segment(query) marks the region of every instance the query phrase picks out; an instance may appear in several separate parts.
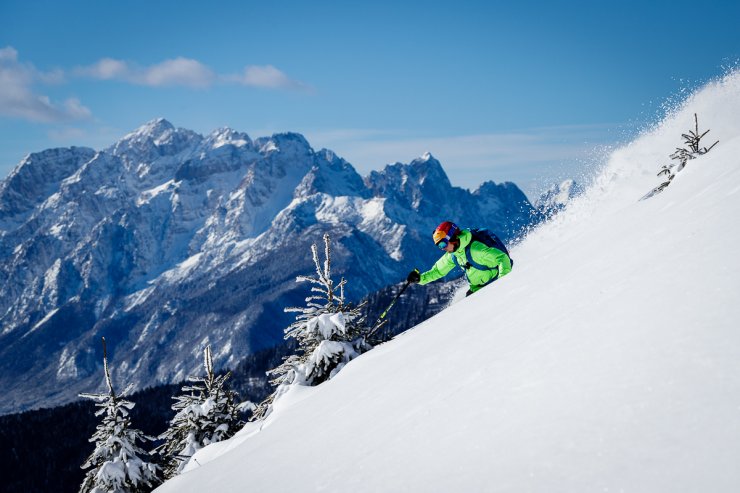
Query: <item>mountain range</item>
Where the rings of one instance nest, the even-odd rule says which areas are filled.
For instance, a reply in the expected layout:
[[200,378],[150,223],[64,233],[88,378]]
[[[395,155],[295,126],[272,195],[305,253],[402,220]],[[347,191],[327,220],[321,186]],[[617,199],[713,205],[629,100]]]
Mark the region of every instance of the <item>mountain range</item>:
[[28,155],[0,184],[0,382],[6,391],[0,414],[59,404],[75,399],[79,392],[96,390],[102,384],[100,336],[107,337],[110,361],[116,361],[118,382],[131,382],[135,388],[182,380],[201,365],[199,356],[207,343],[214,347],[214,363],[220,368],[234,366],[246,355],[278,343],[291,317],[283,308],[302,304],[308,292],[294,278],[312,272],[311,243],[320,244],[324,232],[331,234],[333,275],[347,278],[347,298],[355,300],[401,280],[412,267],[426,268],[440,256],[430,241],[431,232],[440,221],[451,219],[463,226],[484,225],[510,241],[540,216],[516,184],[485,182],[475,192],[452,186],[439,161],[428,153],[408,164],[396,163],[362,178],[351,165],[328,149],[315,151],[301,134],[283,133],[253,140],[246,134],[224,127],[204,136],[157,118],[102,151],[79,147],[52,149]]
[[567,179],[558,184],[554,184],[545,191],[534,204],[538,212],[545,218],[550,218],[556,214],[563,211],[570,201],[584,193],[584,188],[573,179]]

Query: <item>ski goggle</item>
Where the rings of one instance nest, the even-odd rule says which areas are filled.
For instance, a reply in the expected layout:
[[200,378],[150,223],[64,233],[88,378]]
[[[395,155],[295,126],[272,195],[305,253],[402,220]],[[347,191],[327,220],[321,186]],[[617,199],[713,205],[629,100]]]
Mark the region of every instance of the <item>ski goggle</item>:
[[436,244],[440,250],[444,250],[447,246],[449,243],[448,238],[444,238],[439,241]]

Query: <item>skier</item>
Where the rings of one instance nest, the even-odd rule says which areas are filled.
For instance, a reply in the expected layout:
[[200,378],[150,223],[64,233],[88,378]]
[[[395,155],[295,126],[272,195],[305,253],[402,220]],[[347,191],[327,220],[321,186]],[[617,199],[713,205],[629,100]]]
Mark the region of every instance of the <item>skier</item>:
[[446,252],[434,265],[428,272],[420,273],[417,268],[410,272],[407,278],[408,283],[417,283],[424,285],[443,277],[449,273],[456,265],[463,268],[469,283],[469,288],[466,297],[510,272],[513,263],[504,244],[494,235],[484,229],[466,229],[460,230],[457,225],[449,221],[445,221],[436,228],[433,234],[433,240],[438,248]]

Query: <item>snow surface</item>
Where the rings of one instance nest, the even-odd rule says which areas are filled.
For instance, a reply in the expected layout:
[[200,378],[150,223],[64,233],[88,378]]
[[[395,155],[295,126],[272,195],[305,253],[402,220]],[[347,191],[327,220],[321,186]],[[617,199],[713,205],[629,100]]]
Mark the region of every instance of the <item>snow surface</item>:
[[[553,220],[531,233],[512,253],[516,265],[511,274],[481,292],[460,301],[427,322],[349,363],[335,378],[315,388],[295,388],[281,399],[266,423],[250,423],[234,439],[200,450],[190,470],[159,487],[158,492],[324,491],[331,492],[604,492],[740,492],[740,297],[737,246],[740,242],[740,76],[737,72],[700,90],[653,130],[614,153],[590,189]],[[700,129],[712,128],[706,139],[721,141],[710,153],[689,163],[664,192],[646,202],[637,200],[660,181],[654,174],[681,142],[680,135],[693,127],[693,113],[698,112]]]

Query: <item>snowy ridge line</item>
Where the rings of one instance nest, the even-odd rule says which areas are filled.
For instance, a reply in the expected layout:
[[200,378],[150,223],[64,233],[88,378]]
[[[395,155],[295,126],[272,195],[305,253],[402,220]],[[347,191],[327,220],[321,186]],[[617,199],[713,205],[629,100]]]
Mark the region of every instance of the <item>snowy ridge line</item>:
[[[210,342],[218,369],[236,365],[243,357],[278,343],[290,317],[273,309],[292,304],[298,292],[292,280],[309,270],[308,246],[329,232],[336,245],[336,271],[351,281],[347,296],[354,301],[402,279],[412,267],[431,263],[438,253],[429,247],[429,231],[450,216],[465,224],[483,224],[510,239],[537,218],[526,196],[514,184],[486,182],[473,192],[452,186],[441,164],[430,153],[407,164],[397,163],[362,178],[350,164],[327,149],[315,151],[301,134],[283,133],[252,140],[245,134],[224,128],[204,136],[157,118],[102,151],[79,148],[50,150],[29,155],[0,187],[0,380],[13,394],[0,404],[0,414],[65,403],[100,385],[95,349],[100,335],[116,333],[110,356],[125,355],[137,364],[121,364],[114,383],[133,382],[136,389],[175,381],[198,369],[198,356]],[[443,213],[437,205],[450,197],[455,199]]]

